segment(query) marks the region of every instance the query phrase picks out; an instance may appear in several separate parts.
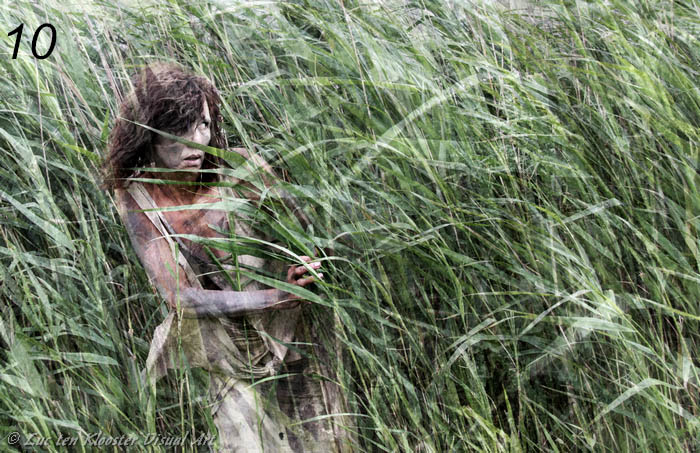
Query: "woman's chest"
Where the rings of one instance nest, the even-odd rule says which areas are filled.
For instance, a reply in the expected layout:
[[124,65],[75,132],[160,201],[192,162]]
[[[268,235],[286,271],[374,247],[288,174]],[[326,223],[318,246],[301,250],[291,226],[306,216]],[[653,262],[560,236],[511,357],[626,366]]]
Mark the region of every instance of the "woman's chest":
[[164,212],[164,216],[175,232],[179,234],[191,234],[206,237],[223,237],[223,235],[216,230],[227,230],[228,223],[226,211],[210,209],[193,209],[191,210]]
[[[221,238],[228,237],[228,215],[227,211],[219,209],[192,209],[173,211],[165,211],[162,213],[165,219],[171,227],[174,233],[192,235],[204,238]],[[203,258],[208,259],[203,245],[194,241],[183,238],[183,242],[191,252]],[[219,257],[224,257],[228,253],[224,251],[213,247],[210,249]]]

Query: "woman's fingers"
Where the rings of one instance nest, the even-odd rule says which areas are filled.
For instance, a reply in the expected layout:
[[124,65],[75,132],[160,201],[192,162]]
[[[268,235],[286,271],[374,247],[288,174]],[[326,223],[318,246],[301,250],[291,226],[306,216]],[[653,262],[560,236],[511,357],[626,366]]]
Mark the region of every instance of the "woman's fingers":
[[[299,278],[296,282],[297,285],[302,286],[302,287],[314,282],[316,279],[316,277],[312,276],[304,278],[300,279]],[[322,273],[318,274],[320,279],[324,278]]]
[[[296,265],[294,271],[296,276],[297,275],[302,275],[306,273],[307,272],[307,268],[305,266],[301,265]],[[317,262],[315,263],[310,263],[309,266],[310,267],[315,270],[319,269],[321,265],[322,264]]]
[[[315,276],[301,277],[309,272],[306,266],[310,267],[312,270],[317,271],[321,266],[320,262],[313,263],[309,262],[314,258],[307,256],[301,256],[301,260],[308,265],[293,265],[288,268],[287,277],[287,282],[303,287],[312,283],[319,279],[323,279],[323,273],[317,273]],[[302,302],[300,298],[290,293],[288,293],[291,300],[282,305],[278,305],[277,308],[293,308]],[[307,303],[309,302],[305,301],[303,302]]]
[[[313,276],[302,278],[301,277],[309,272],[306,266],[310,267],[312,270],[317,271],[321,266],[320,262],[310,263],[312,258],[308,256],[301,256],[301,260],[309,264],[305,265],[293,265],[288,268],[287,277],[287,282],[290,283],[301,286],[305,286],[315,281],[317,277]],[[323,278],[323,274],[317,274],[319,278]]]

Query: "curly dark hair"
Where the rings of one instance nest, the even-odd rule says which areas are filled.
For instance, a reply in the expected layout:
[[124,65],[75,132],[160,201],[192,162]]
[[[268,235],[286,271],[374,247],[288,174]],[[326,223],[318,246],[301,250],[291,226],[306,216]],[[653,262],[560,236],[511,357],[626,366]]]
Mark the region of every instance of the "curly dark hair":
[[[155,129],[177,135],[185,133],[192,124],[199,119],[204,98],[206,99],[211,119],[210,127],[211,135],[209,146],[219,148],[226,148],[225,137],[221,128],[221,118],[219,107],[221,100],[217,90],[211,82],[204,77],[195,75],[178,65],[170,63],[156,63],[147,66],[132,78],[133,91],[125,98],[120,107],[120,114],[109,136],[108,153],[102,165],[103,180],[102,189],[123,188],[127,178],[135,172],[134,168],[147,166],[152,147],[158,134],[134,123],[141,123]],[[201,169],[219,168],[225,165],[223,160],[206,152]],[[202,173],[198,180],[202,182],[213,182],[218,180],[217,173]]]

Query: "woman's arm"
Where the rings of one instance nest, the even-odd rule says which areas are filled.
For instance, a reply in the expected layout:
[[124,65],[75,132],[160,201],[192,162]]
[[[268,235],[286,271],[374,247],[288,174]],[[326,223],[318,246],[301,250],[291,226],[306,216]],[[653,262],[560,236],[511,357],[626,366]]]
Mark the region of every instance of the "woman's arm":
[[[276,289],[249,291],[207,290],[194,287],[188,280],[184,271],[175,264],[169,245],[147,218],[139,209],[132,197],[121,191],[115,191],[117,202],[121,204],[120,212],[133,246],[151,281],[168,303],[171,309],[181,309],[184,316],[195,317],[220,316],[238,316],[258,311],[276,309],[292,308],[300,303],[300,299],[295,295]],[[301,286],[306,286],[314,281],[314,277],[302,278],[307,269],[303,266],[290,266],[287,276],[287,282]],[[310,257],[301,257],[306,261],[310,261]],[[318,269],[318,263],[313,263],[313,267]]]
[[[196,288],[189,285],[185,279],[185,285],[176,286],[174,282],[169,282],[162,277],[155,281],[159,291],[168,301],[171,308],[178,309],[177,303],[179,300],[183,316],[190,317],[207,317],[238,316],[255,312],[296,307],[302,301],[298,296],[281,290],[275,289],[244,291],[218,290],[211,290]],[[305,286],[315,281],[314,276],[302,277],[308,270],[303,266],[290,266],[287,275],[287,283]],[[309,266],[315,269],[320,268],[320,263],[313,263]],[[154,263],[144,264],[148,268],[154,269]],[[310,261],[311,257],[303,256],[304,261]],[[172,288],[178,288],[180,291],[173,291]],[[184,273],[180,270],[182,274],[180,278],[184,278]],[[153,272],[147,270],[149,276]],[[163,284],[169,285],[163,288]],[[168,260],[172,264],[172,259]],[[322,278],[323,274],[318,275]]]
[[[188,287],[181,290],[180,301],[184,316],[200,317],[213,316],[235,316],[252,312],[296,307],[301,301],[298,297],[290,293],[276,289],[236,292],[227,290],[208,290]],[[287,276],[287,283],[305,286],[313,282],[316,277],[302,277],[307,271],[304,266],[290,266]],[[320,263],[311,263],[311,267],[316,269],[320,267]],[[303,255],[302,259],[307,262],[312,259]],[[318,274],[321,279],[324,274]]]

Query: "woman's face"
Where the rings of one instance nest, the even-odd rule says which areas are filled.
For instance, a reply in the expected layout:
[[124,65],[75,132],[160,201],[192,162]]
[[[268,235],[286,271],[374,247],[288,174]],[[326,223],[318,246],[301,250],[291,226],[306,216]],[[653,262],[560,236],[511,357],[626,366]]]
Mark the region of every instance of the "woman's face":
[[[181,143],[172,140],[159,135],[156,140],[154,147],[153,159],[156,167],[175,169],[195,170],[200,169],[204,158],[204,152]],[[211,138],[211,132],[209,127],[211,121],[207,102],[204,100],[200,119],[190,126],[188,132],[178,136],[184,139],[193,142],[204,145],[208,145]],[[197,173],[192,172],[190,173],[184,173],[181,179],[194,181],[198,177]]]

